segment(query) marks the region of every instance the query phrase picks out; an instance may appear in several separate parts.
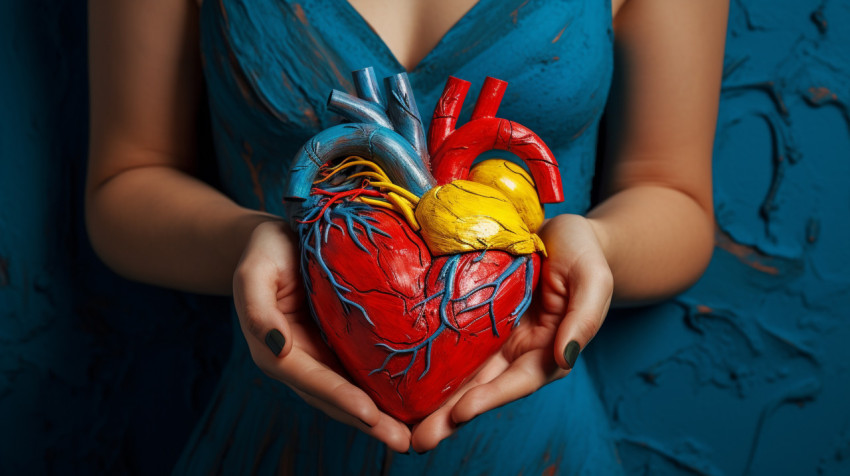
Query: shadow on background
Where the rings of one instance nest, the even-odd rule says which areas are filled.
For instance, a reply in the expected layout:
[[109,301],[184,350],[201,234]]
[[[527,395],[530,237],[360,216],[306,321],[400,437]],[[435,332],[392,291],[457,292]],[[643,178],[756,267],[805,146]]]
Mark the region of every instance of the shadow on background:
[[105,268],[92,252],[85,233],[82,206],[88,131],[87,127],[86,2],[78,0],[23,0],[0,3],[0,146],[0,429],[0,474],[167,474],[201,413],[229,351],[230,307],[227,300],[191,296],[128,282]]

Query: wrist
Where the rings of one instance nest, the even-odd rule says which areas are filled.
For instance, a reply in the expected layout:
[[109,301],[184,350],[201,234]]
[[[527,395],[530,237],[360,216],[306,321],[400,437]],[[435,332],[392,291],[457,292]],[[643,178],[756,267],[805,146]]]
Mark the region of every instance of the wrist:
[[604,221],[597,218],[587,217],[585,219],[596,238],[608,263],[610,264],[614,258],[614,251],[611,242],[611,237],[608,229],[605,225]]
[[221,237],[217,248],[218,260],[225,265],[225,271],[222,275],[222,280],[217,293],[228,295],[232,293],[232,277],[243,254],[256,230],[261,226],[267,223],[274,222],[284,223],[280,217],[258,211],[246,209],[240,209],[228,220],[222,221],[223,228],[218,236]]

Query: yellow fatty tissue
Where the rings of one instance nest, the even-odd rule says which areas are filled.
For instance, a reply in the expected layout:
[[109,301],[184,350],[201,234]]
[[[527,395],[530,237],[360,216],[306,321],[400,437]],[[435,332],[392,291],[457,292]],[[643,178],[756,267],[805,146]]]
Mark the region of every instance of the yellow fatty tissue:
[[505,159],[491,159],[480,162],[471,169],[468,180],[490,186],[502,192],[513,204],[530,231],[535,232],[539,229],[544,220],[544,210],[539,200],[535,184],[531,176],[519,165]]
[[479,250],[500,250],[515,254],[528,254],[538,251],[545,254],[545,249],[541,240],[535,233],[531,232],[511,201],[501,192],[490,186],[466,180],[457,180],[449,184],[432,188],[421,197],[415,211],[415,217],[421,228],[420,233],[433,255],[437,256]]

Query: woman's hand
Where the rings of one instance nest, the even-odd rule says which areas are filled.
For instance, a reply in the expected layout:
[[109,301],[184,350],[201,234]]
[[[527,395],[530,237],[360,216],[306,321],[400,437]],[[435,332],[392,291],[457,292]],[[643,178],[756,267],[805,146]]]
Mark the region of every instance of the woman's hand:
[[268,221],[257,226],[253,232],[235,272],[233,282],[233,295],[240,323],[254,361],[267,375],[286,384],[307,402],[337,420],[357,428],[383,442],[396,452],[407,452],[410,444],[410,430],[405,424],[382,412],[365,392],[352,384],[343,376],[344,372],[333,354],[324,342],[305,305],[300,275],[296,238],[282,221]]
[[579,354],[600,328],[611,303],[613,288],[613,279],[595,228],[592,221],[577,215],[561,215],[546,222],[539,234],[546,246],[548,258],[543,261],[539,285],[539,293],[530,311],[513,331],[499,352],[489,359],[475,376],[455,393],[443,406],[415,427],[412,436],[412,447],[419,452],[433,449],[442,440],[454,433],[458,426],[483,413],[528,395],[545,385],[568,374]]

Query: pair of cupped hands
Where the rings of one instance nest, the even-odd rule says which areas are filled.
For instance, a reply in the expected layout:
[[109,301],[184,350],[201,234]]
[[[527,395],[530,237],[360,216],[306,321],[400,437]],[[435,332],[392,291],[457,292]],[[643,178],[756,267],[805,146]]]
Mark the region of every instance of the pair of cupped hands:
[[611,304],[613,279],[592,219],[564,214],[546,221],[538,233],[546,246],[548,256],[543,262],[538,288],[532,306],[500,350],[485,362],[478,372],[437,410],[412,427],[383,412],[366,393],[346,378],[346,373],[324,341],[306,306],[300,271],[296,238],[283,221],[266,221],[254,229],[234,275],[233,285],[234,299],[240,323],[254,361],[265,374],[284,383],[308,403],[340,422],[350,425],[383,442],[392,450],[403,454],[411,450],[421,453],[430,450],[476,416],[528,395],[545,385],[568,374],[578,354],[597,332]]

